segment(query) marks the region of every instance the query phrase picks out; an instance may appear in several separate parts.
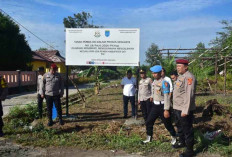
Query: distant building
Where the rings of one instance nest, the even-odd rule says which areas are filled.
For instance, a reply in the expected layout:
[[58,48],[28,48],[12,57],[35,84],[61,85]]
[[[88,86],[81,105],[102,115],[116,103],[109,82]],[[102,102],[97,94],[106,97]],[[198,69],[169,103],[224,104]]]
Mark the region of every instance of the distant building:
[[32,66],[32,71],[37,71],[38,67],[44,66],[46,72],[48,72],[50,69],[51,64],[54,63],[58,66],[58,72],[63,73],[67,72],[66,71],[65,64],[65,58],[61,56],[58,50],[36,50],[38,51],[33,51],[33,60],[31,64]]

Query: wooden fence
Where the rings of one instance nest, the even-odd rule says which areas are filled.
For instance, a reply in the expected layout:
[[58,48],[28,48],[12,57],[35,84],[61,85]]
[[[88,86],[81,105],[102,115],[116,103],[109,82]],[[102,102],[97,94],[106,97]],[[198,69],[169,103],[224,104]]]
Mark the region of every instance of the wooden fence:
[[4,77],[8,84],[9,89],[10,88],[14,87],[25,86],[36,85],[37,79],[37,72],[29,71],[0,71],[0,75]]
[[[0,71],[0,75],[4,77],[8,84],[9,89],[10,88],[23,86],[27,86],[36,85],[37,83],[37,77],[38,75],[36,71]],[[77,75],[76,74],[72,74],[69,76],[73,79],[76,79],[77,77]],[[64,81],[66,80],[65,78],[65,74],[63,73],[61,73],[61,75]]]

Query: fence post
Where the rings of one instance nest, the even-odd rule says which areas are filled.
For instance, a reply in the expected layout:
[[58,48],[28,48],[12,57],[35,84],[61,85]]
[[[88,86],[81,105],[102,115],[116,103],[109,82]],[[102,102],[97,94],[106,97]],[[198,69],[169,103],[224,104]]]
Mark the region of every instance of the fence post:
[[18,90],[20,94],[21,92],[21,71],[20,70],[16,70],[18,73]]

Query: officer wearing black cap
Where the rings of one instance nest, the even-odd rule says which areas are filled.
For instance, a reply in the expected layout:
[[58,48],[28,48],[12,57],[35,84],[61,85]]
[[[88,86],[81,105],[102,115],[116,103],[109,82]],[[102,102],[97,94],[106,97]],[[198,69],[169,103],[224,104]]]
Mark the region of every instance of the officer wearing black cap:
[[2,137],[4,135],[2,129],[4,125],[2,117],[3,116],[3,112],[2,101],[3,101],[5,100],[8,93],[8,87],[6,82],[4,78],[0,75],[0,137]]
[[151,142],[153,134],[153,126],[156,119],[160,117],[166,128],[169,132],[171,134],[172,138],[171,144],[174,145],[176,141],[176,133],[171,121],[170,112],[169,114],[170,104],[170,94],[169,96],[170,90],[170,86],[168,82],[164,80],[161,76],[162,66],[158,65],[154,66],[149,69],[152,71],[152,74],[155,79],[152,85],[152,92],[153,102],[152,107],[147,119],[146,124],[147,138],[144,142],[143,140],[144,143]]
[[42,84],[43,77],[45,70],[44,72],[44,67],[39,67],[38,70],[37,86],[37,100],[38,106],[39,118],[42,118],[43,108],[43,99],[45,98],[42,98],[39,92],[40,88],[40,87]]
[[152,79],[147,77],[146,75],[146,71],[145,69],[141,69],[140,71],[140,75],[141,79],[139,82],[138,100],[138,102],[141,106],[142,114],[144,118],[145,122],[146,122],[149,112],[150,112],[152,103],[151,104],[152,98],[152,90],[151,92],[152,84]]
[[174,113],[178,123],[176,124],[178,129],[179,140],[174,147],[175,148],[185,147],[186,145],[186,149],[185,152],[181,153],[179,157],[192,157],[194,154],[193,148],[194,144],[194,140],[193,121],[193,112],[196,108],[195,103],[196,80],[193,74],[188,71],[188,60],[183,59],[180,59],[176,60],[177,67],[177,71],[179,74],[177,80],[174,85],[173,98],[173,105]]

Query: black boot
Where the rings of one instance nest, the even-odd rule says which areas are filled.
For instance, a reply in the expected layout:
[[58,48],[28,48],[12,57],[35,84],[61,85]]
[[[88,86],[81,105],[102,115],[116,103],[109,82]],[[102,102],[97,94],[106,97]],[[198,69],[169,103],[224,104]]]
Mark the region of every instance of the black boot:
[[179,157],[193,157],[194,156],[194,152],[193,149],[186,149],[186,151],[180,154]]
[[177,142],[173,145],[172,146],[174,149],[183,148],[187,145],[186,144],[182,142],[178,142],[180,141]]
[[60,119],[59,122],[60,125],[64,125],[64,123],[62,119]]
[[48,124],[46,125],[51,126],[54,124],[52,120],[49,120]]
[[3,131],[2,130],[1,128],[0,131],[0,137],[3,137],[4,135]]

